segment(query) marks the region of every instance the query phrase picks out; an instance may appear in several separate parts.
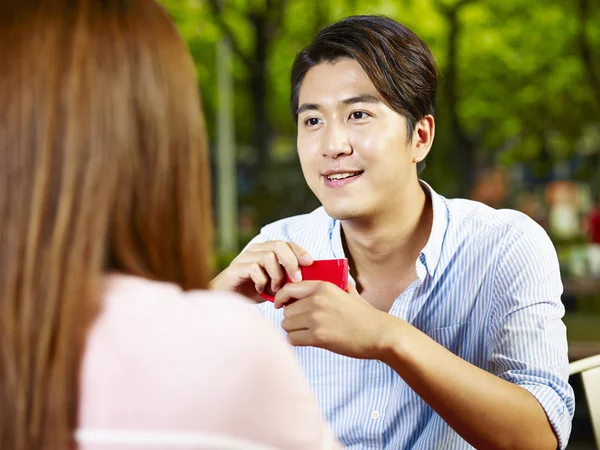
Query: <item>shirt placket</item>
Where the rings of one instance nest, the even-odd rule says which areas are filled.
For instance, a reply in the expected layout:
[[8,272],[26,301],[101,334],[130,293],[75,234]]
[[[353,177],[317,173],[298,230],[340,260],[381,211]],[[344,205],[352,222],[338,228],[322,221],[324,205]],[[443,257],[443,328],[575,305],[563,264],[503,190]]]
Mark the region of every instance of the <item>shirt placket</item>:
[[375,360],[369,360],[365,362],[365,372],[368,378],[368,392],[371,393],[367,403],[367,407],[364,413],[365,433],[367,440],[368,449],[383,449],[385,441],[384,433],[388,419],[386,415],[389,397],[389,390],[388,386],[389,382],[385,373],[387,366]]
[[[387,440],[385,434],[385,430],[389,428],[390,417],[387,413],[390,399],[393,394],[392,384],[395,372],[379,360],[370,360],[366,362],[365,372],[368,380],[369,391],[371,394],[365,414],[365,422],[366,428],[365,432],[369,442],[368,449],[383,449]],[[408,313],[411,301],[415,291],[421,283],[417,281],[403,291],[393,304],[390,314],[403,319]]]

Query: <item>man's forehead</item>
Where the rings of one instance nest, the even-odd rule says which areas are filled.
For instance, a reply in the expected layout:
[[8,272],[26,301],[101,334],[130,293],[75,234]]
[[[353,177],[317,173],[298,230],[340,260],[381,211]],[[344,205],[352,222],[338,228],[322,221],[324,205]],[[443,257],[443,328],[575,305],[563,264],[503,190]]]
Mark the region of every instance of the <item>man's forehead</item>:
[[305,76],[300,87],[299,93],[300,97],[309,95],[324,96],[328,94],[334,94],[338,99],[366,94],[375,95],[379,95],[375,87],[359,63],[350,59],[346,58],[333,63],[327,62],[321,63],[311,68]]
[[302,83],[301,88],[313,90],[320,88],[329,88],[334,87],[340,89],[350,89],[354,86],[361,86],[363,90],[366,85],[374,86],[366,73],[356,61],[346,58],[335,62],[323,62],[311,68],[306,74]]

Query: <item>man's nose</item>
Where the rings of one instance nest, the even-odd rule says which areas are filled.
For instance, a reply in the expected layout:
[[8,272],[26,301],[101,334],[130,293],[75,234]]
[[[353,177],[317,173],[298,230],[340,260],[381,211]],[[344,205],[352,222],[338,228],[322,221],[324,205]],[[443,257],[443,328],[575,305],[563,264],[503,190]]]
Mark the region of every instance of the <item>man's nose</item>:
[[352,146],[350,145],[348,133],[346,131],[344,126],[340,124],[333,124],[335,125],[330,125],[326,131],[322,150],[323,156],[334,159],[336,159],[342,156],[352,154]]

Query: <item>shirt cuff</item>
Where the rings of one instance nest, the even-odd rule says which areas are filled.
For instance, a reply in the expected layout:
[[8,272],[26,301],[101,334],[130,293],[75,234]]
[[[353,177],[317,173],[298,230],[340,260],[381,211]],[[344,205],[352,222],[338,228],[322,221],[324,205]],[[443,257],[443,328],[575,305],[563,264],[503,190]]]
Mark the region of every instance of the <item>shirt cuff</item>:
[[567,446],[571,431],[572,421],[571,415],[565,404],[559,395],[555,390],[548,386],[537,384],[516,384],[527,390],[536,398],[543,408],[558,439],[559,443],[558,448],[564,450]]

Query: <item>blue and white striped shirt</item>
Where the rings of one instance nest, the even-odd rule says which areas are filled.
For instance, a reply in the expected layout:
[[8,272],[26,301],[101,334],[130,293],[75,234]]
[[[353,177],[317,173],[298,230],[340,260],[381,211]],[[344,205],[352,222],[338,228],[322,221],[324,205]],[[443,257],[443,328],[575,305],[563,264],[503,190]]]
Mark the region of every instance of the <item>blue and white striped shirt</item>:
[[[569,437],[574,409],[574,394],[568,382],[568,356],[565,326],[561,319],[565,311],[561,301],[562,286],[555,249],[544,230],[524,214],[509,210],[496,210],[479,203],[462,199],[445,199],[426,186],[431,193],[434,215],[431,235],[416,264],[418,279],[395,300],[389,313],[407,321],[458,356],[477,366],[530,391],[542,405],[559,439],[560,448],[565,449]],[[388,366],[378,361],[353,359],[314,347],[297,347],[296,353],[324,414],[342,444],[351,449],[468,449],[473,448],[453,430]],[[267,225],[252,242],[282,240],[299,244],[316,259],[345,258],[340,231],[340,222],[329,217],[321,207],[309,214],[293,217]],[[269,301],[258,306],[264,314],[281,332],[282,310],[275,310]]]

